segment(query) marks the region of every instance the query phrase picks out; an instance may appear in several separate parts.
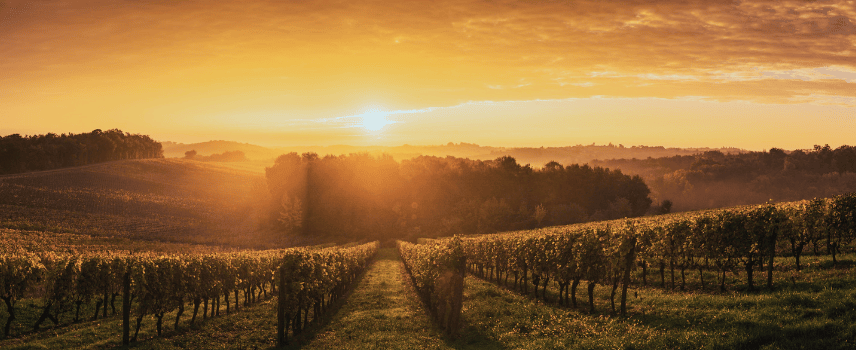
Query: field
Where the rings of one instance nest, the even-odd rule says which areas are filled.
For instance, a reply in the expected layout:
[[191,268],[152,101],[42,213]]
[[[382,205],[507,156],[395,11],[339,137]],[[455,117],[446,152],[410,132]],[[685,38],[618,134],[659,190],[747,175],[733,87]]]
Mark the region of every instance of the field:
[[[327,273],[345,276],[340,253],[352,245],[312,247],[300,251],[288,269],[274,270],[289,262],[276,260],[292,250],[263,251],[250,249],[281,247],[289,243],[256,228],[261,209],[252,200],[265,183],[257,170],[180,160],[148,160],[116,162],[68,169],[0,177],[0,250],[11,257],[24,252],[38,256],[88,257],[103,254],[150,265],[134,274],[135,304],[153,294],[145,288],[194,293],[190,288],[155,284],[149,275],[163,262],[182,261],[174,271],[183,271],[202,255],[211,264],[223,260],[240,271],[238,260],[261,256],[269,267],[247,274],[264,276],[259,287],[232,280],[232,287],[223,287],[223,281],[212,284],[228,292],[246,289],[256,296],[242,294],[240,311],[219,303],[221,292],[210,303],[206,293],[204,310],[191,319],[194,303],[191,294],[159,312],[140,311],[141,328],[135,342],[122,346],[122,294],[115,290],[109,309],[95,307],[99,296],[79,302],[79,318],[68,304],[57,314],[58,323],[44,322],[40,331],[31,329],[51,300],[48,284],[57,282],[61,268],[49,267],[25,294],[16,297],[18,311],[8,337],[0,339],[1,349],[75,348],[98,349],[125,347],[146,349],[275,348],[278,343],[278,300],[288,295],[287,320],[298,327],[285,329],[289,349],[800,349],[856,349],[856,250],[852,243],[842,246],[834,264],[830,255],[805,252],[798,272],[786,245],[779,245],[773,268],[773,289],[767,288],[760,269],[753,289],[739,266],[720,271],[711,266],[703,270],[687,269],[682,283],[672,282],[670,269],[660,270],[652,263],[644,276],[639,264],[630,271],[626,316],[612,307],[614,289],[603,280],[593,289],[591,310],[583,279],[577,295],[578,303],[560,302],[561,288],[555,279],[534,290],[517,288],[496,273],[479,270],[475,254],[467,259],[469,271],[463,280],[460,325],[455,335],[449,335],[432,315],[436,303],[426,299],[422,283],[433,283],[434,277],[423,278],[418,266],[406,268],[399,251],[387,244],[355,278],[330,279]],[[547,242],[538,237],[550,234],[560,237],[589,224],[521,232],[528,242]],[[668,257],[656,248],[639,255],[651,263]],[[286,271],[295,283],[273,286]],[[7,308],[0,307],[0,322],[10,317]],[[439,240],[413,246],[422,250]],[[649,228],[660,219],[646,218]],[[164,319],[162,331],[157,328],[158,319]],[[668,221],[690,215],[663,217]],[[305,264],[310,255],[315,263]]]
[[[730,280],[732,291],[721,293],[691,289],[684,293],[650,286],[634,288],[629,317],[623,318],[610,314],[607,287],[596,290],[596,313],[589,313],[586,308],[561,307],[517,293],[472,276],[465,279],[462,329],[458,338],[449,338],[432,322],[419,298],[410,285],[396,252],[388,248],[381,250],[375,262],[363,276],[332,318],[313,328],[289,347],[295,349],[567,349],[652,349],[673,348],[696,349],[852,349],[856,340],[856,279],[849,268],[830,269],[828,257],[807,256],[802,282],[794,284],[785,275],[775,281],[780,288],[773,292],[742,293],[738,280]],[[275,344],[276,305],[272,300],[266,300],[239,313],[208,318],[191,326],[186,320],[175,330],[169,327],[162,337],[155,337],[154,318],[145,319],[140,341],[132,347],[165,349],[180,348],[273,348]],[[76,323],[0,342],[0,347],[12,349],[71,347],[97,349],[119,346],[116,330],[120,328],[120,319],[113,317],[104,320]],[[842,261],[854,261],[856,255],[849,254]]]
[[87,166],[32,173],[0,176],[0,227],[10,229],[82,234],[94,236],[245,247],[266,248],[283,245],[276,237],[257,230],[261,215],[260,205],[267,205],[265,179],[256,166],[224,165],[175,159],[152,159],[109,162]]

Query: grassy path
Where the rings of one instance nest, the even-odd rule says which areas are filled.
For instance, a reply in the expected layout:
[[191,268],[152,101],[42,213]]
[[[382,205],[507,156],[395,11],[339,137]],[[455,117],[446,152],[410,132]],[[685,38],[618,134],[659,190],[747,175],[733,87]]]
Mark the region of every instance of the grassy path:
[[[334,312],[328,323],[316,331],[310,330],[304,335],[308,340],[292,344],[288,349],[450,349],[441,331],[432,322],[411,284],[396,249],[380,249],[376,259],[343,302],[340,309]],[[189,324],[189,314],[184,317],[178,331],[172,329],[173,312],[165,317],[166,329],[163,337],[155,337],[154,320],[150,315],[145,318],[140,334],[140,341],[131,345],[131,349],[273,349],[275,345],[276,327],[276,298],[270,298],[250,307],[243,307],[240,312],[227,315],[221,310],[221,316],[200,320],[194,325]],[[117,316],[106,319],[65,326],[14,339],[0,341],[0,349],[68,348],[104,349],[119,347],[121,322]]]
[[392,248],[380,249],[376,259],[342,307],[329,324],[319,331],[313,340],[301,349],[451,349],[444,341],[442,333],[431,321],[424,307],[406,276],[403,264],[397,252]]
[[[465,278],[461,330],[458,339],[447,339],[431,320],[411,284],[395,249],[381,249],[375,261],[358,281],[351,293],[323,319],[326,324],[303,334],[303,341],[295,341],[289,349],[446,349],[469,350],[494,349],[811,349],[856,349],[856,281],[851,268],[831,269],[820,261],[811,260],[795,284],[784,275],[777,282],[779,289],[773,292],[746,293],[735,291],[720,293],[701,291],[678,292],[649,287],[633,288],[630,317],[609,316],[608,289],[599,285],[595,296],[598,311],[590,315],[583,306],[578,309],[547,304],[471,276]],[[147,316],[140,334],[141,341],[131,345],[131,349],[274,349],[276,328],[276,297],[232,313],[189,324],[189,315],[183,318],[178,331],[168,327],[163,337],[155,337],[154,319]],[[76,348],[87,349],[119,348],[120,322],[118,316],[54,328],[17,338],[0,341],[0,349]],[[164,319],[173,320],[174,313]]]

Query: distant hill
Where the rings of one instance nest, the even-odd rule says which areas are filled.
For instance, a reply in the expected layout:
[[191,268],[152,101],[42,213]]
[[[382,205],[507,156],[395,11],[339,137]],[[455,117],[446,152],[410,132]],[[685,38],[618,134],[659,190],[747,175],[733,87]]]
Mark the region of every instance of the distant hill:
[[255,169],[244,170],[239,167],[177,159],[150,159],[117,161],[86,166],[21,174],[0,176],[0,227],[15,229],[122,237],[126,238],[264,248],[283,246],[292,244],[273,234],[259,231],[260,205],[266,204],[267,191],[264,177]]
[[196,150],[198,155],[205,156],[232,151],[241,151],[251,160],[272,162],[279,155],[292,152],[300,154],[307,152],[314,152],[322,156],[330,154],[337,155],[366,152],[374,155],[388,154],[397,160],[410,159],[423,155],[444,157],[449,156],[479,160],[491,160],[507,155],[514,157],[521,164],[528,164],[539,168],[552,160],[564,165],[589,163],[594,160],[617,159],[644,159],[698,154],[710,151],[718,151],[728,155],[748,152],[737,148],[667,148],[660,146],[638,146],[626,147],[622,145],[581,145],[561,147],[504,147],[482,146],[465,142],[423,146],[413,145],[406,145],[390,147],[382,146],[354,146],[344,145],[322,146],[307,146],[272,148],[249,144],[220,140],[188,144],[169,142],[162,142],[165,157],[182,158],[188,150]]
[[216,140],[207,142],[187,144],[167,141],[160,143],[162,144],[164,157],[169,158],[183,158],[187,151],[195,150],[199,156],[209,156],[213,154],[220,154],[233,151],[242,151],[250,160],[263,160],[274,159],[281,154],[281,150],[250,144],[231,141]]
[[503,148],[492,150],[488,157],[493,159],[505,155],[509,155],[517,159],[520,164],[530,164],[534,167],[541,167],[552,160],[564,165],[590,163],[595,160],[614,159],[639,159],[656,158],[698,154],[710,151],[717,151],[727,154],[739,154],[747,151],[736,148],[667,148],[660,146],[638,146],[626,147],[622,145],[596,145],[592,144],[561,147],[521,148]]
[[626,174],[640,175],[652,191],[651,196],[655,201],[669,200],[674,203],[673,211],[697,210],[762,203],[769,201],[778,202],[794,201],[819,197],[828,197],[856,191],[856,147],[844,145],[836,149],[826,146],[815,145],[814,149],[787,151],[771,147],[770,151],[729,154],[713,151],[692,155],[682,155],[645,159],[609,159],[593,161],[591,165],[619,169]]

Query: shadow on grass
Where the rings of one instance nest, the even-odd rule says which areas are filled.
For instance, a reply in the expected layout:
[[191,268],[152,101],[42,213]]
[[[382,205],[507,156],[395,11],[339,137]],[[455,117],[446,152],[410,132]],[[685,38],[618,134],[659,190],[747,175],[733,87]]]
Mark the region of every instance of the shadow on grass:
[[[772,290],[766,285],[766,271],[755,271],[755,289],[749,288],[745,281],[746,273],[727,273],[726,278],[726,286],[724,292],[719,288],[717,271],[706,270],[704,274],[706,283],[702,284],[697,277],[695,270],[687,270],[687,279],[683,289],[680,288],[679,273],[672,288],[668,269],[661,283],[658,273],[650,273],[648,283],[641,284],[639,274],[633,276],[633,281],[628,289],[628,306],[632,308],[634,294],[650,291],[676,296],[697,295],[722,296],[732,296],[736,293],[740,295],[773,295],[781,291],[804,292],[819,292],[829,288],[840,289],[856,289],[856,280],[848,275],[856,265],[856,261],[851,254],[842,254],[834,268],[831,257],[826,255],[808,256],[804,269],[800,272],[779,266],[775,270]],[[565,304],[558,303],[559,298],[558,287],[555,281],[551,281],[546,291],[545,300],[543,286],[538,286],[536,295],[534,286],[530,283],[526,294],[514,286],[513,282],[501,277],[504,282],[480,276],[468,270],[468,275],[529,299],[542,301],[548,306],[577,311],[586,314],[614,316],[618,313],[612,311],[608,295],[610,286],[602,284],[597,284],[595,295],[595,313],[589,313],[588,297],[585,287],[587,281],[581,281],[577,294],[577,307],[573,307],[570,301]],[[620,288],[615,300],[617,309],[620,301]]]
[[[460,325],[460,329],[456,335],[451,335],[445,332],[438,322],[435,314],[431,311],[430,300],[424,295],[418,292],[413,284],[413,279],[411,274],[406,268],[402,267],[403,280],[407,287],[418,299],[423,312],[427,313],[431,322],[431,327],[438,333],[443,335],[443,341],[445,345],[454,349],[462,350],[467,349],[503,349],[507,348],[503,344],[492,338],[486,333],[480,330],[469,322],[464,315],[461,315]],[[393,260],[401,260],[397,250],[392,254],[383,257]]]
[[398,253],[396,249],[379,249],[377,254],[374,259],[375,261],[384,260],[398,261],[401,260],[398,255]]
[[[141,332],[140,334],[143,338],[126,346],[118,346],[118,344],[110,344],[104,348],[128,349],[141,348],[145,349],[154,348],[159,348],[162,346],[161,342],[165,342],[173,345],[179,347],[182,342],[192,341],[192,337],[195,333],[204,332],[213,328],[220,329],[225,325],[229,325],[234,323],[242,318],[250,317],[261,309],[268,307],[267,304],[276,303],[276,296],[268,293],[268,297],[259,298],[256,302],[250,305],[244,305],[237,311],[232,310],[228,315],[222,309],[220,315],[203,317],[200,313],[194,323],[189,323],[190,315],[185,315],[187,318],[181,326],[177,329],[171,329],[172,323],[167,321],[166,316],[164,319],[164,330],[162,336],[157,336],[156,333],[149,333],[147,337]],[[131,323],[131,335],[133,335],[136,322],[132,316]],[[152,318],[149,323],[155,322]]]
[[[616,316],[620,303],[620,288],[615,300],[616,304],[616,312],[612,312],[610,301],[603,295],[608,295],[608,290],[612,286],[606,286],[601,284],[597,284],[594,298],[595,304],[595,311],[591,313],[586,288],[586,282],[581,282],[576,295],[577,304],[575,308],[569,296],[565,304],[559,304],[559,292],[555,285],[548,286],[545,301],[543,286],[537,288],[537,296],[534,287],[530,284],[527,292],[524,292],[514,287],[513,283],[505,285],[492,279],[487,279],[468,272],[467,275],[498,288],[522,297],[526,298],[531,301],[538,301],[547,307],[576,312],[587,315],[598,316]],[[628,300],[628,306],[633,298],[633,290],[628,288]],[[492,295],[494,298],[500,294]]]
[[[300,349],[313,340],[318,332],[334,318],[351,295],[355,287],[364,279],[367,268],[355,278],[347,292],[339,299],[328,305],[324,313],[315,319],[315,315],[310,312],[310,323],[303,328],[300,334],[294,334],[289,329],[288,344],[282,347],[272,346],[276,338],[276,308],[277,300],[275,294],[252,305],[243,307],[238,313],[234,312],[224,318],[220,316],[182,327],[178,330],[165,331],[163,337],[153,337],[142,340],[125,347],[119,347],[124,349],[141,348],[159,348],[164,346],[161,342],[167,342],[167,347],[185,348],[182,343],[198,341],[200,336],[204,337],[205,332],[211,333],[211,327],[218,329],[218,332],[230,333],[229,329],[235,324],[245,321],[241,318],[257,319],[261,316],[266,325],[254,324],[261,329],[270,328],[268,333],[263,332],[259,335],[258,328],[248,340],[245,332],[243,338],[226,339],[218,336],[215,343],[207,344],[211,347],[239,348],[248,347],[270,349]],[[270,315],[258,316],[259,312],[270,312]],[[187,347],[205,348],[196,344]],[[228,317],[239,317],[230,321]],[[198,331],[203,334],[194,336]]]
[[[103,317],[100,311],[96,320],[92,318],[94,307],[93,303],[84,303],[81,308],[79,321],[73,321],[74,309],[64,310],[61,315],[57,317],[60,323],[55,324],[48,320],[42,323],[39,330],[33,330],[33,326],[43,310],[36,299],[26,299],[19,302],[17,309],[17,317],[11,325],[11,333],[10,337],[3,337],[0,332],[0,349],[15,343],[23,344],[27,342],[38,341],[62,336],[68,333],[99,326],[103,323],[120,322],[121,312],[114,314],[112,310],[107,312],[107,316]],[[8,315],[4,305],[0,314],[0,325],[5,325]],[[121,296],[116,301],[121,305]]]
[[824,260],[819,263],[819,268],[824,269],[850,269],[856,266],[856,260],[849,259],[845,258],[843,259],[839,257],[835,265],[833,265],[832,259]]
[[648,314],[644,315],[633,315],[634,319],[645,325],[660,329],[668,330],[664,337],[655,341],[668,343],[675,347],[680,347],[684,333],[697,333],[715,335],[716,339],[709,345],[715,349],[758,349],[762,348],[779,349],[852,349],[844,333],[846,325],[841,322],[819,319],[794,323],[779,323],[780,321],[770,319],[746,320],[725,320],[708,323],[688,323],[685,317]]
[[486,333],[480,330],[465,319],[463,319],[461,329],[457,337],[444,336],[444,340],[445,344],[450,347],[458,350],[481,349],[507,349],[503,344],[492,338]]
[[312,341],[320,331],[336,317],[342,308],[350,298],[356,288],[365,278],[370,266],[374,264],[377,260],[386,260],[390,259],[383,250],[379,250],[375,257],[367,263],[366,268],[353,280],[351,285],[343,296],[328,306],[327,312],[320,316],[319,322],[313,320],[308,327],[303,329],[301,334],[296,335],[290,334],[286,345],[282,347],[272,347],[267,349],[275,349],[294,350],[301,349]]

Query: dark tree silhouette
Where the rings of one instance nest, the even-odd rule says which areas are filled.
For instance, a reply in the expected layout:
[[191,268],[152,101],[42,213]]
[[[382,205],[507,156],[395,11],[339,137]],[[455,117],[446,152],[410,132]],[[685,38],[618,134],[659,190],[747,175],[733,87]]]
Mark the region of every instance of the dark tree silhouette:
[[626,176],[619,171],[575,165],[565,167],[555,162],[548,163],[543,170],[536,170],[527,165],[519,165],[513,157],[506,156],[490,161],[481,161],[450,157],[419,157],[398,163],[388,156],[374,157],[364,154],[319,157],[313,153],[299,154],[291,153],[279,157],[273,166],[265,170],[271,195],[270,222],[273,227],[296,234],[346,237],[350,239],[379,239],[424,237],[493,232],[586,221],[594,219],[644,215],[651,205],[648,188],[639,176]]
[[71,133],[59,135],[51,133],[43,135],[22,136],[18,134],[12,134],[0,138],[0,173],[14,173],[52,169],[64,167],[83,165],[107,161],[126,159],[163,158],[163,153],[161,144],[144,135],[125,133],[117,129],[105,131],[97,129],[90,133],[76,134]]
[[727,154],[717,151],[710,151],[688,156],[640,159],[619,159],[596,161],[592,164],[613,168],[641,176],[650,187],[654,198],[660,200],[668,199],[674,202],[673,211],[681,211],[765,203],[769,201],[792,201],[830,196],[856,191],[856,147],[845,145],[834,149],[827,145],[815,145],[812,149],[788,151],[773,147],[768,152],[748,152],[740,154]]

